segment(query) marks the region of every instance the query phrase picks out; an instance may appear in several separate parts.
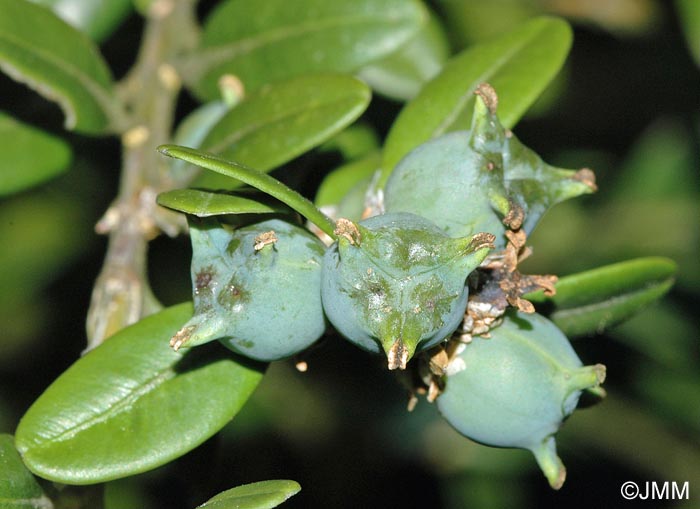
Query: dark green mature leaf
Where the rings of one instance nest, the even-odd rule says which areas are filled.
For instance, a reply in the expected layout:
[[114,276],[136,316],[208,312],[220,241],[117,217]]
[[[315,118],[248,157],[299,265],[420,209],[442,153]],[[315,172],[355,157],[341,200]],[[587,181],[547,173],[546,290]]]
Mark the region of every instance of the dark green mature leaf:
[[[350,76],[335,74],[313,74],[301,76],[265,87],[248,97],[222,117],[211,129],[201,144],[203,150],[266,172],[313,148],[340,131],[355,120],[366,109],[371,97],[370,89],[362,82]],[[213,181],[205,176],[196,182],[197,187],[217,187],[223,183],[219,180]],[[228,187],[237,185],[229,181]]]
[[167,156],[183,160],[245,183],[281,201],[308,219],[329,235],[335,239],[335,223],[318,209],[314,205],[314,204],[286,185],[270,176],[236,162],[230,161],[193,149],[171,145],[163,145],[157,148],[162,153]]
[[173,460],[205,441],[225,425],[239,411],[261,379],[263,366],[228,356],[222,348],[213,351],[201,348],[185,354],[175,352],[168,345],[169,338],[192,315],[192,305],[182,304],[167,309],[121,331],[79,360],[53,383],[30,408],[21,420],[17,429],[16,444],[28,467],[36,474],[51,480],[72,484],[96,483],[144,472]]
[[409,39],[427,21],[427,14],[421,3],[415,0],[299,0],[292,2],[285,0],[267,0],[263,2],[253,2],[246,0],[230,0],[221,4],[206,21],[202,41],[202,48],[181,63],[182,74],[200,97],[212,99],[218,95],[217,83],[221,75],[233,74],[240,78],[247,90],[252,91],[267,83],[309,72],[324,71],[352,72],[366,64],[391,53]]
[[0,152],[2,159],[0,166],[0,196],[5,195],[26,189],[50,179],[66,170],[71,158],[71,151],[68,145],[60,139],[32,127],[16,121],[10,116],[0,112]]
[[48,99],[57,102],[64,111],[66,128],[85,133],[95,134],[117,129],[122,113],[113,94],[111,74],[97,48],[88,37],[63,21],[46,8],[23,0],[0,0],[0,69],[13,78],[26,84]]
[[359,71],[359,76],[369,84],[373,89],[386,96],[403,101],[411,99],[416,96],[423,85],[437,74],[449,57],[450,49],[446,34],[442,26],[435,16],[431,15],[429,20],[413,38],[393,53],[375,62],[370,63]]
[[181,212],[201,217],[228,214],[256,214],[279,213],[285,209],[248,197],[227,192],[218,192],[194,189],[179,189],[159,194],[157,201],[159,205]]
[[268,480],[240,486],[223,492],[217,495],[197,508],[208,509],[270,509],[278,506],[300,491],[301,487],[297,482],[289,480]]
[[498,110],[501,123],[507,128],[511,128],[539,95],[561,67],[570,47],[572,36],[571,29],[565,21],[552,18],[539,18],[531,21],[516,30],[489,42],[476,45],[452,58],[438,75],[423,87],[419,95],[404,108],[389,132],[385,146],[382,185],[398,161],[411,150],[427,140],[450,131],[469,128],[474,104],[474,92],[480,83],[489,82],[499,95]]
[[101,41],[113,32],[123,20],[132,8],[132,0],[30,0],[33,2],[48,7],[68,23],[85,33],[94,40]]
[[547,306],[553,306],[549,316],[568,336],[578,336],[596,334],[632,316],[645,306],[660,298],[672,287],[677,266],[672,260],[660,257],[647,257],[614,264],[561,278],[556,285],[556,294],[551,297],[546,297],[540,293],[525,296],[545,311]]
[[24,465],[20,456],[15,448],[13,437],[7,434],[0,434],[0,486],[0,507],[5,508],[28,509],[51,509],[53,506],[51,502],[45,495],[34,477]]

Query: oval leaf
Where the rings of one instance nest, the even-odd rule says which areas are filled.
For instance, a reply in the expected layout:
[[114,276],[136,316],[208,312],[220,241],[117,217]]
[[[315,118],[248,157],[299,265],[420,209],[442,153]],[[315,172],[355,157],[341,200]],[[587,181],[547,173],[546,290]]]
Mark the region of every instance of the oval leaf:
[[297,482],[289,480],[268,480],[244,485],[222,492],[203,504],[197,507],[197,509],[270,509],[278,506],[299,492],[302,488]]
[[93,0],[89,1],[81,0],[31,0],[32,2],[49,7],[60,17],[68,23],[86,34],[94,40],[101,41],[114,31],[129,13],[132,6],[132,0]]
[[247,0],[229,0],[214,11],[205,24],[201,49],[183,61],[181,67],[183,75],[201,98],[214,99],[218,94],[217,82],[223,74],[234,74],[244,83],[246,90],[252,91],[267,83],[309,72],[324,71],[352,72],[366,64],[391,53],[417,32],[428,17],[421,3],[415,0],[299,0],[292,2],[285,0],[267,0],[263,2],[251,2]]
[[358,75],[380,94],[403,101],[409,100],[416,96],[423,85],[439,73],[443,65],[449,57],[450,51],[449,43],[444,29],[436,17],[431,15],[429,20],[413,38],[392,54],[362,68]]
[[644,307],[663,296],[672,287],[677,266],[671,259],[656,257],[648,257],[614,264],[561,278],[556,285],[556,294],[551,297],[544,297],[541,293],[525,296],[546,312],[547,306],[551,306],[550,318],[569,336],[580,336],[601,333],[606,329],[632,316]]
[[0,196],[9,194],[29,188],[55,177],[66,169],[71,159],[71,152],[69,146],[60,139],[49,134],[19,122],[0,111],[0,154],[2,154],[3,166],[0,172]]
[[0,0],[0,69],[16,80],[26,84],[48,99],[57,102],[65,113],[65,128],[85,133],[98,133],[114,130],[121,119],[121,111],[113,94],[111,74],[97,48],[88,37],[63,21],[48,9],[23,0]]
[[22,509],[51,509],[53,506],[51,502],[45,495],[34,477],[24,465],[20,456],[15,448],[13,437],[7,434],[0,434],[0,441],[0,478],[0,507]]
[[389,132],[385,146],[382,185],[398,161],[411,150],[426,141],[450,131],[469,128],[474,106],[474,92],[481,83],[488,82],[495,88],[499,98],[498,109],[501,124],[510,129],[539,95],[561,67],[570,48],[572,37],[571,29],[565,21],[551,18],[539,18],[529,22],[518,29],[489,42],[476,45],[453,57],[436,77],[424,86],[418,96],[403,109]]
[[308,219],[333,238],[336,238],[334,231],[336,223],[315,207],[313,203],[286,185],[270,176],[235,162],[226,160],[194,149],[172,145],[163,145],[158,147],[159,151],[167,156],[183,160],[245,183],[277,199]]
[[255,199],[238,194],[191,189],[179,189],[159,194],[157,198],[157,204],[181,212],[199,217],[205,217],[228,214],[257,214],[278,213],[284,211],[283,207],[265,203]]
[[192,304],[181,304],[146,318],[118,333],[79,360],[53,383],[30,408],[21,420],[17,429],[16,444],[27,466],[38,475],[54,481],[72,484],[86,484],[102,482],[146,471],[171,461],[202,443],[229,422],[244,404],[262,377],[262,365],[232,358],[220,347],[213,350],[199,348],[184,354],[173,351],[168,345],[170,337],[192,314]]
[[[317,74],[297,77],[281,83],[267,86],[247,98],[226,114],[209,132],[202,143],[203,150],[266,172],[282,164],[320,144],[354,121],[366,109],[371,97],[370,90],[364,83],[350,76],[331,74]],[[195,182],[196,187],[221,188],[226,182],[211,178],[212,174],[205,174]],[[228,181],[226,187],[237,186],[236,182]]]

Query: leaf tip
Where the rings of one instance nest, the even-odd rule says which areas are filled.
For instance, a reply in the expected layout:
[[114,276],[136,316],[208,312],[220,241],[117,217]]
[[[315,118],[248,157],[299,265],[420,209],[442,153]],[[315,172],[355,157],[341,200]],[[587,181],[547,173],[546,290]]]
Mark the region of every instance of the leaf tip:
[[171,151],[173,147],[173,145],[167,144],[162,144],[164,145],[160,145],[155,149],[162,154],[167,156],[172,157]]

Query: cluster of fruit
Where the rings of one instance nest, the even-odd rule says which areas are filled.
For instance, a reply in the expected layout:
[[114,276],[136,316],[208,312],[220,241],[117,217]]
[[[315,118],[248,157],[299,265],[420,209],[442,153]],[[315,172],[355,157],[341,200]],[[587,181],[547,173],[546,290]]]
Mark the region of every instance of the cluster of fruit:
[[531,449],[553,488],[563,484],[565,470],[555,451],[553,434],[576,406],[583,390],[599,386],[605,374],[603,365],[584,366],[561,331],[522,296],[534,290],[553,291],[554,276],[525,276],[518,271],[518,262],[529,253],[524,242],[541,217],[554,204],[596,189],[591,170],[565,170],[549,166],[500,124],[496,115],[497,97],[491,86],[481,85],[477,93],[471,130],[448,133],[419,146],[396,166],[381,194],[381,213],[357,221],[341,218],[335,222],[336,239],[329,247],[300,224],[276,218],[232,229],[216,220],[191,221],[191,235],[194,253],[192,267],[195,314],[172,339],[172,347],[193,346],[216,338],[235,352],[262,361],[278,360],[302,352],[326,332],[326,318],[340,334],[363,349],[386,354],[389,369],[410,369],[421,362],[408,363],[419,352],[424,360],[449,352],[444,363],[422,362],[432,368],[425,382],[444,417],[461,433],[484,444]]

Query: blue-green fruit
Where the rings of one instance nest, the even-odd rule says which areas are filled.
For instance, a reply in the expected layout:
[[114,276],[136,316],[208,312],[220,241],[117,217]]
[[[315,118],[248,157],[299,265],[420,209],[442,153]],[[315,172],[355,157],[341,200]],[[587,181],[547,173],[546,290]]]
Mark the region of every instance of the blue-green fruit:
[[554,435],[563,421],[574,411],[583,390],[596,387],[605,379],[604,365],[583,366],[564,334],[550,321],[540,315],[511,312],[505,316],[503,323],[490,331],[491,339],[477,338],[462,347],[462,352],[449,364],[444,391],[437,399],[438,408],[447,421],[462,434],[478,442],[492,446],[530,449],[553,489],[559,489],[564,482],[566,471],[556,452]]
[[508,227],[515,230],[521,227],[529,234],[542,216],[550,207],[563,200],[595,191],[594,176],[590,170],[565,170],[548,165],[534,152],[520,143],[518,139],[501,125],[495,113],[495,92],[487,85],[481,85],[481,95],[477,95],[471,129],[447,134],[427,142],[410,152],[393,170],[385,187],[385,212],[410,212],[426,217],[442,228],[451,236],[464,236],[479,232],[488,232],[496,235],[495,248],[504,248],[506,240],[504,233]]
[[462,320],[468,297],[465,280],[486,256],[494,236],[483,234],[462,238],[450,238],[438,227],[426,219],[412,214],[401,213],[376,216],[356,224],[346,220],[339,220],[338,241],[327,250],[323,263],[322,300],[327,317],[339,332],[352,342],[371,352],[386,352],[389,369],[403,368],[416,351],[431,347],[450,336]]
[[192,346],[217,339],[230,349],[256,360],[270,361],[288,357],[305,349],[320,337],[326,328],[320,295],[321,269],[324,246],[317,238],[301,227],[276,219],[261,222],[232,231],[211,220],[191,225],[191,237],[193,246],[192,277],[195,314],[171,340],[172,347]]

